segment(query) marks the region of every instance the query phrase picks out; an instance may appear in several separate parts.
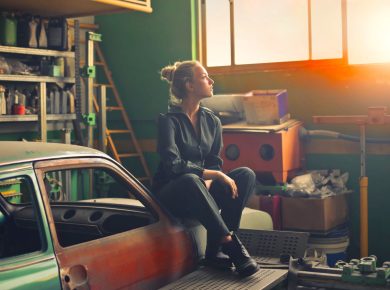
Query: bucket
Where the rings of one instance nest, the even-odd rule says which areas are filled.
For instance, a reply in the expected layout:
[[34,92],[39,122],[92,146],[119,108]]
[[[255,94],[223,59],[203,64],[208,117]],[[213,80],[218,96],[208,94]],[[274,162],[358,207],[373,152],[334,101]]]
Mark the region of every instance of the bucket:
[[338,260],[346,260],[347,256],[346,251],[349,245],[349,239],[347,235],[343,237],[331,238],[317,238],[313,239],[309,238],[308,247],[314,249],[318,252],[326,255],[327,261],[328,266],[333,267]]

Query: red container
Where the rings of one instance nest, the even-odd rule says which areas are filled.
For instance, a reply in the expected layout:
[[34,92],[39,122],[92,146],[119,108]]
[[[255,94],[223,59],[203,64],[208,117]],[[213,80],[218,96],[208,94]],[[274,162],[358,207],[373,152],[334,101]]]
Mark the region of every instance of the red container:
[[15,115],[25,115],[25,106],[20,104],[14,104],[13,107],[12,113]]
[[299,137],[299,129],[302,123],[295,120],[291,120],[282,125],[274,126],[256,126],[244,124],[233,124],[225,125],[223,129],[223,141],[224,147],[221,153],[222,159],[224,160],[223,167],[223,171],[229,171],[237,167],[246,166],[254,170],[258,176],[264,173],[272,173],[275,183],[283,183],[287,182],[288,177],[292,177],[296,171],[302,167],[302,160],[301,147]]

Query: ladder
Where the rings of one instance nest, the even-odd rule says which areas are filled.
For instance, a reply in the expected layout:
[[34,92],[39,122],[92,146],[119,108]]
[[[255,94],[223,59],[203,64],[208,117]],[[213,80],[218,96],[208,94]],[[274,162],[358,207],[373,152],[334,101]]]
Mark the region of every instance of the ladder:
[[[134,131],[115,84],[102,51],[98,43],[94,44],[96,55],[94,63],[96,67],[102,67],[107,83],[95,83],[93,87],[98,87],[103,85],[112,92],[114,98],[111,98],[109,103],[106,108],[107,114],[111,112],[115,112],[120,114],[115,114],[119,119],[119,123],[121,124],[121,128],[113,129],[105,128],[107,147],[113,158],[123,165],[126,161],[131,162],[130,159],[137,160],[143,169],[142,175],[136,178],[145,184],[151,184],[151,174],[142,151],[135,135]],[[96,98],[96,94],[94,94],[94,100],[93,100],[95,111],[99,113],[99,106]],[[120,141],[125,141],[126,146],[121,146],[125,148],[119,148]]]

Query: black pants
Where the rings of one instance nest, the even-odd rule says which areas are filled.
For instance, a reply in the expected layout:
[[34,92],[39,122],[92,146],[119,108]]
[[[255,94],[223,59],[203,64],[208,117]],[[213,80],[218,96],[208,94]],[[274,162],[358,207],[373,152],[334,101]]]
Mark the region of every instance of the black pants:
[[232,231],[236,231],[239,227],[242,211],[250,195],[254,189],[256,177],[253,171],[246,167],[241,167],[231,171],[227,175],[235,181],[238,191],[238,198],[233,199],[229,188],[225,185],[218,181],[213,181],[208,191],[203,179],[194,174],[185,174],[173,180],[162,188],[156,195],[167,208],[176,216],[182,218],[193,218],[199,221],[206,229],[208,234],[208,238],[219,240],[224,236],[228,235]]

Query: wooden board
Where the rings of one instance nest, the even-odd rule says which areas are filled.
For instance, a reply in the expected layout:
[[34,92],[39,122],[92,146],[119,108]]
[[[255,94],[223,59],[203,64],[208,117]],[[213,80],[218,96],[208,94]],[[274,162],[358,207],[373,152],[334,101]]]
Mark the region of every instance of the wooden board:
[[152,13],[152,8],[142,4],[145,1],[133,1],[141,3],[141,4],[133,4],[129,2],[118,0],[39,0],[0,0],[0,11],[6,11],[21,12],[48,17],[64,16],[65,17],[73,17],[88,16],[102,14],[107,14],[134,10]]
[[303,122],[292,119],[290,120],[278,125],[254,125],[248,124],[244,121],[225,125],[223,125],[223,129],[225,132],[227,131],[231,131],[252,132],[276,132],[278,131],[287,129],[294,126],[298,124],[303,124],[301,123]]

